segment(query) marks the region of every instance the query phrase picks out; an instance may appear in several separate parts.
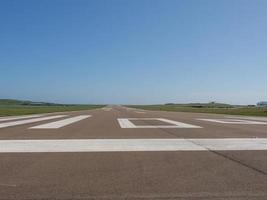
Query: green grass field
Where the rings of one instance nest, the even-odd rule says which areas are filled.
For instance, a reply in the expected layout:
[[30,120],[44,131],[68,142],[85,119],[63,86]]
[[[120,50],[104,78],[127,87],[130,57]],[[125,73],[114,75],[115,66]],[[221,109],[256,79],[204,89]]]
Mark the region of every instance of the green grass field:
[[50,106],[37,106],[19,105],[0,105],[0,116],[8,116],[21,115],[36,114],[45,113],[60,112],[71,111],[88,110],[105,107],[103,106],[105,105],[70,105]]
[[256,116],[263,116],[267,117],[267,108],[251,107],[227,107],[223,108],[215,107],[194,107],[186,105],[185,106],[179,105],[174,105],[133,105],[127,107],[144,109],[145,110],[165,111],[185,112],[205,113],[224,114],[233,115],[237,115]]

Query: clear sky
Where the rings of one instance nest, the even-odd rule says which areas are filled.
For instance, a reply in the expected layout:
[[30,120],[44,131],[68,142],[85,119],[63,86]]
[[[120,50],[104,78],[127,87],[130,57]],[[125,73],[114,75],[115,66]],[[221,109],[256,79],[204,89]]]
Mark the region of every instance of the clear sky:
[[130,0],[45,0],[41,1],[33,0],[0,0],[0,98],[10,98],[67,103],[96,103],[129,104],[145,104],[175,102],[203,102],[214,101],[238,104],[252,104],[262,100],[267,100],[267,0]]

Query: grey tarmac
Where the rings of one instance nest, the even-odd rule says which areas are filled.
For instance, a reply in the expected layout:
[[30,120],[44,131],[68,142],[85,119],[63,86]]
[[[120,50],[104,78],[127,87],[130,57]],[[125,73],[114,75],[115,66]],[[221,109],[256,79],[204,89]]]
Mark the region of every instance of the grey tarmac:
[[[203,146],[204,150],[154,150],[132,151],[78,152],[73,151],[67,152],[3,152],[5,147],[0,148],[0,199],[6,200],[13,199],[126,199],[213,199],[217,200],[228,199],[243,199],[267,200],[267,150],[251,150],[250,143],[247,150],[221,150],[213,149]],[[196,141],[208,139],[213,139],[217,141],[237,139],[241,141],[248,139],[263,141],[267,138],[267,124],[250,124],[220,123],[211,121],[199,120],[204,119],[226,120],[233,119],[263,122],[265,120],[256,118],[251,119],[211,114],[151,111],[132,109],[121,106],[110,106],[106,108],[86,111],[46,114],[40,117],[49,117],[44,121],[36,121],[29,123],[0,128],[0,143],[8,141],[15,145],[15,141],[68,141],[69,145],[74,141],[108,141],[112,140],[119,141],[123,140],[130,141],[168,141],[175,140]],[[165,126],[175,126],[165,121],[158,121],[159,118],[196,126],[200,128],[178,127],[163,128]],[[135,119],[130,121],[136,128],[121,128],[118,119]],[[2,120],[0,124],[18,121],[27,120],[23,119]],[[57,128],[30,128],[33,127],[48,127],[39,125],[50,124]],[[78,121],[68,120],[90,115]],[[60,118],[48,118],[57,115],[67,115]],[[161,126],[158,128],[144,128],[144,126]],[[61,121],[61,126],[54,125],[56,121]],[[160,148],[167,149],[167,143]],[[146,120],[141,118],[148,118],[152,120]],[[96,147],[102,149],[101,145]],[[127,148],[128,143],[124,143]]]

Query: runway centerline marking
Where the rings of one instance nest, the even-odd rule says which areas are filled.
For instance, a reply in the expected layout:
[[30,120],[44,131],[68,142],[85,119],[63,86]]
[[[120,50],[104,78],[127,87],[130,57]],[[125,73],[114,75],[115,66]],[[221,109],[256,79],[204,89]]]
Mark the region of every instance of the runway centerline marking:
[[30,129],[57,129],[68,125],[85,119],[91,117],[91,115],[79,115],[81,116],[77,116],[61,120],[53,122],[40,125],[35,126],[33,127],[28,128]]
[[61,118],[66,116],[68,115],[57,115],[55,116],[50,116],[38,118],[24,120],[16,121],[8,122],[4,123],[0,123],[0,128],[2,128],[14,126],[26,124],[42,121],[54,119]]
[[[163,118],[118,118],[118,121],[121,128],[202,128],[202,127],[185,123],[175,121]],[[156,120],[161,121],[167,123],[172,125],[136,125],[130,121],[134,121],[135,120]]]
[[0,140],[0,153],[26,153],[49,152],[118,152],[145,151],[207,151],[211,150],[215,151],[230,151],[261,150],[267,150],[267,138],[225,138],[221,139],[75,139],[53,140]]
[[267,122],[252,121],[250,120],[234,119],[196,119],[198,120],[212,122],[220,123],[225,124],[244,124],[251,125],[249,124],[254,125],[252,124],[259,125],[267,125]]

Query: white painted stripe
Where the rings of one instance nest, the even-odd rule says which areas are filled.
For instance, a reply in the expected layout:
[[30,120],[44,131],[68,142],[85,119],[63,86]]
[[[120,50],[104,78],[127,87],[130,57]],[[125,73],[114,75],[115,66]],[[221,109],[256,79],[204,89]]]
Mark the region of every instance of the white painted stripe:
[[213,122],[225,124],[243,124],[254,125],[252,124],[259,125],[266,125],[267,123],[267,122],[252,121],[248,120],[232,119],[196,119],[199,120],[211,122]]
[[[171,120],[162,118],[118,118],[118,121],[122,129],[123,128],[202,128],[202,127],[194,125],[184,123]],[[129,120],[135,121],[133,120],[156,120],[164,122],[171,124],[172,125],[136,125]]]
[[147,112],[139,111],[135,111],[135,113],[144,114]]
[[267,150],[267,138],[226,138],[222,139],[189,139],[189,141],[202,146],[210,150],[236,150]]
[[135,128],[136,126],[131,122],[127,119],[119,118],[118,121],[121,128]]
[[258,121],[267,121],[267,117],[253,117],[239,116],[225,116],[226,118],[239,119],[251,120]]
[[23,120],[19,121],[15,121],[3,123],[0,123],[0,128],[2,128],[14,126],[26,124],[42,121],[47,120],[55,119],[64,117],[67,115],[58,115],[54,116],[51,116],[39,118],[31,119]]
[[157,119],[159,120],[167,123],[173,124],[179,127],[180,128],[203,128],[199,126],[198,126],[185,123],[179,122],[172,120],[161,118]]
[[103,108],[102,109],[102,110],[107,111],[111,111],[113,109],[110,107],[105,107]]
[[67,140],[0,140],[0,153],[16,153],[27,152],[31,153],[36,152],[118,152],[141,151],[198,151],[219,150],[224,151],[247,150],[267,150],[267,138],[254,138],[256,139],[248,138],[238,138],[232,139],[229,138],[225,139],[85,139],[75,140],[71,139]]
[[3,117],[0,118],[0,122],[5,121],[16,120],[23,119],[34,118],[39,117],[44,115],[28,115],[26,116],[17,116]]
[[78,116],[66,119],[61,120],[54,122],[49,123],[36,126],[29,128],[32,129],[55,129],[63,127],[68,125],[85,119],[91,117],[91,115],[81,115],[79,116]]

